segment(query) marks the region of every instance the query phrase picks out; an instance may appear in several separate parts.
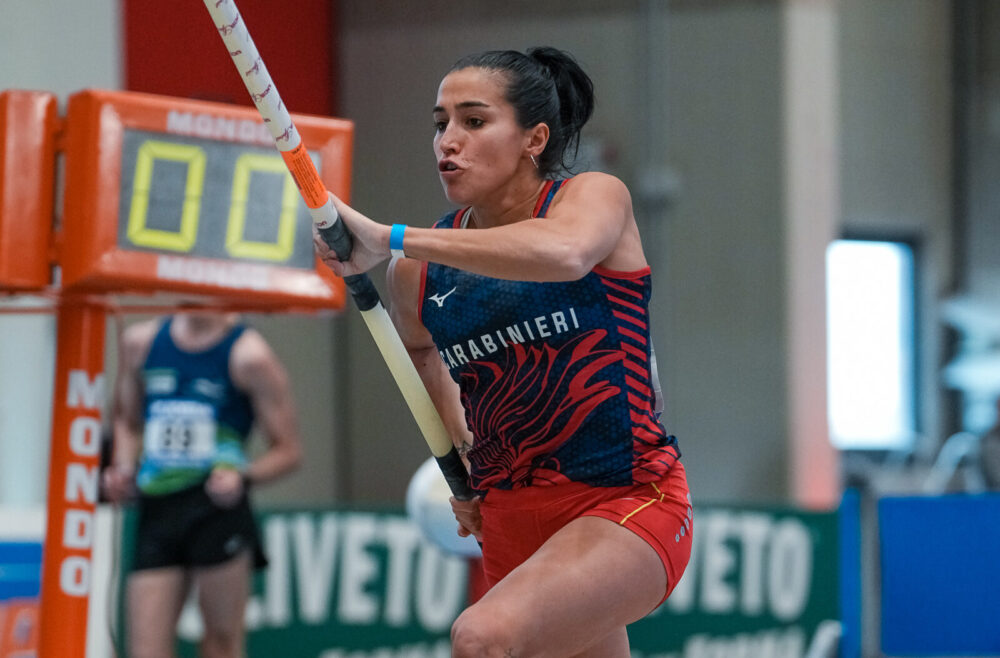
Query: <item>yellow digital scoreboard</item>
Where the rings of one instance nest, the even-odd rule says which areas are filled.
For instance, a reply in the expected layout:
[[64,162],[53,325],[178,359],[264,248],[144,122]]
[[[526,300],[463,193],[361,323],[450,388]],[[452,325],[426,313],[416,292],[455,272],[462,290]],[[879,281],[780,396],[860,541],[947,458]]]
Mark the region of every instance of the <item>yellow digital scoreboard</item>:
[[[53,134],[52,100],[30,92],[4,92],[0,97],[0,140],[3,145],[0,178],[0,289],[21,290],[56,282],[62,291],[85,293],[168,293],[212,297],[245,307],[342,308],[346,300],[343,282],[318,262],[313,252],[310,216],[265,124],[252,108],[128,92],[86,90],[70,96],[55,139],[27,138],[27,134]],[[353,126],[349,121],[294,114],[294,122],[327,188],[343,198],[349,195]],[[65,171],[59,224],[52,235],[39,223],[51,222],[52,177],[52,148],[62,154]],[[43,281],[53,265],[58,265],[59,281]],[[26,198],[43,197],[28,210]]]

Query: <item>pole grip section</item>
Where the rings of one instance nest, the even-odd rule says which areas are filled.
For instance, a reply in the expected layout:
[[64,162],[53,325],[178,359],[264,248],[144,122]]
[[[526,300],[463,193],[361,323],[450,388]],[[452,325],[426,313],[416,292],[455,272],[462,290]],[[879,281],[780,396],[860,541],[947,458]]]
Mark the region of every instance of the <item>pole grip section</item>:
[[449,487],[456,499],[463,501],[468,501],[475,497],[476,493],[470,486],[466,469],[457,450],[454,446],[448,453],[435,459]]
[[332,224],[327,226],[321,226],[317,222],[317,230],[324,241],[337,256],[338,260],[345,261],[349,259],[353,248],[353,239],[340,218],[334,215],[335,218]]
[[[336,255],[339,260],[344,261],[349,260],[353,247],[353,239],[332,202],[328,197],[326,203],[316,208],[309,209],[318,232],[326,244]],[[359,310],[363,312],[368,311],[381,304],[381,300],[377,290],[367,274],[357,274],[344,277],[345,282]]]
[[381,305],[381,300],[378,292],[373,283],[367,274],[356,274],[344,277],[345,284],[348,288],[357,307],[363,313],[371,310]]
[[[317,208],[310,208],[310,213],[319,234],[326,244],[336,255],[339,260],[344,261],[349,260],[353,247],[353,239],[332,202],[329,198],[325,204]],[[379,293],[370,279],[366,274],[357,274],[344,277],[345,282],[359,310],[363,312],[368,311],[381,304]]]

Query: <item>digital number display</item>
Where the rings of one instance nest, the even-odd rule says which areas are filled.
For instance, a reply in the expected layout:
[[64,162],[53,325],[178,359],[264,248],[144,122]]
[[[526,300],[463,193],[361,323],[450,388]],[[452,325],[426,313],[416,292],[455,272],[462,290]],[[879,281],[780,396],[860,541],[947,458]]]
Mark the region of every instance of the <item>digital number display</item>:
[[[63,287],[77,292],[170,293],[206,295],[247,306],[342,308],[347,298],[343,282],[317,261],[313,250],[310,213],[259,115],[252,108],[129,92],[87,90],[70,96],[65,124],[64,149],[66,175],[62,227],[58,259]],[[327,188],[345,200],[349,194],[353,125],[345,120],[293,114],[296,127]]]
[[283,265],[305,269],[314,268],[310,216],[282,159],[275,149],[171,136],[145,131],[125,130],[122,151],[122,190],[119,201],[117,245],[124,248]]

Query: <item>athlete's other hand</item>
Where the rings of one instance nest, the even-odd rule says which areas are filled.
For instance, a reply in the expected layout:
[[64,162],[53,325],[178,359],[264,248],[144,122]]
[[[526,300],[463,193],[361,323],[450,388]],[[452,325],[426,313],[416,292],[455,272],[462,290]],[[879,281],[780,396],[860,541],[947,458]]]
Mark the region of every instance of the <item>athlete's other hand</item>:
[[481,498],[477,496],[472,499],[467,501],[461,501],[453,497],[449,498],[454,515],[459,524],[458,531],[459,536],[464,537],[471,535],[475,536],[476,540],[482,543],[482,518],[480,512],[480,506]]
[[341,201],[333,193],[328,193],[353,240],[353,248],[348,261],[341,262],[323,239],[314,225],[313,230],[313,241],[317,255],[334,273],[341,277],[365,272],[390,257],[389,240],[390,227],[375,222]]
[[205,484],[205,489],[209,496],[216,505],[226,508],[235,506],[242,498],[244,491],[243,475],[236,468],[220,466],[214,468]]
[[112,465],[104,469],[102,476],[102,486],[105,498],[112,503],[120,503],[128,501],[136,495],[135,478],[134,470],[123,466]]

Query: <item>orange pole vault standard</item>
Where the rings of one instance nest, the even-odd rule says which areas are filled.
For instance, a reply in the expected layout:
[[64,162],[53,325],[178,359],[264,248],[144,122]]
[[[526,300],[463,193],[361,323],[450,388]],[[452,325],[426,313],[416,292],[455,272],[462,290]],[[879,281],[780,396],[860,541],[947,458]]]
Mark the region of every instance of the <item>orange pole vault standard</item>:
[[70,297],[62,300],[57,312],[57,345],[51,449],[47,503],[47,522],[43,553],[39,618],[40,632],[38,658],[86,658],[88,599],[91,590],[92,562],[91,558],[99,480],[99,460],[101,440],[101,416],[104,398],[105,310]]

